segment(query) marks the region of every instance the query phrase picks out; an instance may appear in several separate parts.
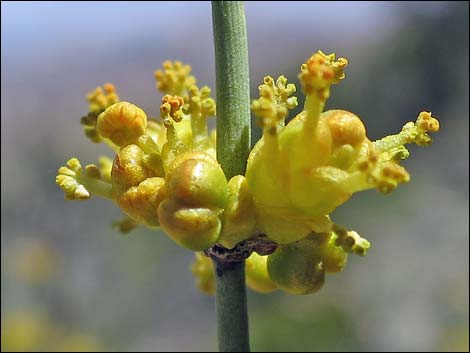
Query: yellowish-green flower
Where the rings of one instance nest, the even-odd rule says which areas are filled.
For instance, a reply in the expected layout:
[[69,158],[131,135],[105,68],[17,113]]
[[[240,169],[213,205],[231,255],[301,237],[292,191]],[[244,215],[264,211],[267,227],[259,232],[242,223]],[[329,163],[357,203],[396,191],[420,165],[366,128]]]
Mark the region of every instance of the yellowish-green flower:
[[[58,172],[56,180],[68,199],[84,200],[96,195],[113,199],[128,217],[115,225],[126,232],[138,224],[161,228],[178,244],[194,251],[204,251],[215,245],[231,249],[247,242],[255,242],[261,234],[278,248],[271,254],[253,254],[247,261],[247,281],[249,286],[261,292],[268,292],[278,288],[294,294],[314,293],[323,285],[326,273],[339,272],[345,265],[348,252],[364,256],[371,245],[357,233],[333,222],[329,215],[356,192],[373,188],[386,194],[411,178],[399,162],[410,155],[404,144],[429,145],[432,141],[429,133],[439,131],[439,122],[428,112],[420,112],[416,121],[406,123],[398,134],[374,141],[369,140],[363,121],[354,113],[339,109],[323,111],[333,85],[344,79],[348,60],[318,51],[301,65],[299,77],[305,98],[303,110],[286,125],[289,111],[297,106],[296,87],[283,76],[276,78],[267,75],[259,89],[260,97],[252,101],[252,110],[264,134],[253,148],[248,158],[246,174],[227,179],[216,159],[215,131],[208,132],[207,119],[216,115],[215,102],[208,87],[199,88],[189,66],[179,62],[165,62],[162,69],[155,72],[158,89],[164,94],[160,108],[160,119],[149,118],[144,111],[131,103],[120,101],[113,85],[107,84],[88,95],[90,113],[82,119],[85,134],[95,142],[106,142],[115,152],[114,161],[101,158],[99,166],[87,165],[84,169],[78,159],[72,158]],[[199,286],[206,292],[212,292],[210,260],[199,253],[192,270],[199,279]],[[252,249],[241,255],[247,258]]]

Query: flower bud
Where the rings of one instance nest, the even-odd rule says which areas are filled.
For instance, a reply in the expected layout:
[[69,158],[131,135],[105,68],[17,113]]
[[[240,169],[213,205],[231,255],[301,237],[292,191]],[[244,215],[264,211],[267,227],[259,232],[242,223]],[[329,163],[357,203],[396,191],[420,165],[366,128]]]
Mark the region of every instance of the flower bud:
[[113,104],[102,113],[98,117],[97,124],[97,128],[100,135],[105,138],[109,138],[111,141],[119,146],[125,146],[135,142],[139,136],[143,135],[147,127],[147,117],[144,111],[138,107],[128,102],[121,102]]
[[158,212],[158,206],[165,197],[166,195],[163,178],[155,177],[144,179],[138,186],[131,187],[117,198],[117,203],[125,213],[135,221],[151,227],[159,227]]
[[111,178],[113,183],[113,187],[117,190],[127,189],[132,186],[137,186],[141,182],[146,179],[153,176],[151,171],[144,165],[144,153],[138,145],[127,145],[119,151],[113,163],[111,174]]
[[301,295],[313,293],[317,291],[324,285],[325,273],[322,261],[313,253],[311,248],[307,247],[300,247],[293,245],[284,245],[279,247],[273,254],[268,255],[267,266],[268,272],[271,279],[279,288],[289,293]]
[[330,130],[334,146],[349,144],[355,146],[356,146],[363,142],[366,137],[366,131],[364,125],[358,116],[348,111],[342,110],[332,110],[322,113],[322,118],[325,119]]
[[158,215],[161,227],[175,241],[182,246],[195,251],[201,251],[210,247],[216,243],[219,237],[221,228],[221,222],[216,212],[206,208],[185,208],[179,204],[171,200],[165,200],[158,206]]
[[220,166],[213,158],[206,154],[202,153],[200,154],[194,154],[181,162],[168,175],[167,180],[169,193],[174,201],[182,205],[196,207],[202,207],[223,209],[227,203],[228,197],[228,190],[227,181],[223,172]]

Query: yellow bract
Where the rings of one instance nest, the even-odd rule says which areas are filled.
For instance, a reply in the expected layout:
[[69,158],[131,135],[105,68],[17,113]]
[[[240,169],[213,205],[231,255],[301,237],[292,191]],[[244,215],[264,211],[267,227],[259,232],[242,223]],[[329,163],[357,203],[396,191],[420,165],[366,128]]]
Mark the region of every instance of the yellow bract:
[[[56,181],[68,199],[84,200],[95,194],[113,199],[130,218],[122,222],[121,229],[128,230],[139,224],[161,228],[179,245],[195,251],[205,250],[217,243],[227,248],[233,248],[244,241],[262,234],[279,246],[270,256],[251,255],[247,262],[247,285],[263,293],[279,288],[294,294],[305,294],[317,291],[323,284],[326,273],[339,272],[345,265],[348,252],[364,256],[371,245],[356,232],[334,224],[329,215],[356,192],[374,188],[384,193],[394,190],[398,185],[409,181],[410,175],[399,163],[410,155],[404,144],[429,145],[432,141],[429,133],[439,131],[439,121],[428,112],[421,112],[415,122],[407,122],[398,134],[371,141],[361,118],[352,112],[338,109],[323,111],[333,85],[345,78],[346,59],[318,51],[302,64],[298,75],[305,98],[303,110],[286,125],[289,111],[297,106],[296,87],[281,75],[276,79],[267,75],[259,88],[260,97],[252,102],[252,110],[263,130],[263,135],[253,148],[248,158],[246,174],[227,179],[216,159],[215,131],[208,132],[207,118],[216,115],[216,106],[209,87],[198,88],[190,66],[179,62],[165,62],[162,69],[155,72],[157,87],[164,94],[160,108],[160,119],[148,117],[145,112],[133,104],[119,101],[113,85],[107,84],[88,95],[90,113],[81,119],[85,134],[96,142],[106,142],[116,153],[114,160],[100,159],[100,167],[91,164],[83,168],[77,158],[73,158],[59,169]],[[193,271],[200,279],[199,286],[206,292],[213,292],[210,261],[202,255],[198,255]]]
[[262,256],[254,252],[247,258],[246,263],[245,269],[246,275],[246,282],[247,286],[255,291],[262,293],[268,293],[273,291],[277,289],[277,285],[273,281],[268,273],[267,264],[268,256]]

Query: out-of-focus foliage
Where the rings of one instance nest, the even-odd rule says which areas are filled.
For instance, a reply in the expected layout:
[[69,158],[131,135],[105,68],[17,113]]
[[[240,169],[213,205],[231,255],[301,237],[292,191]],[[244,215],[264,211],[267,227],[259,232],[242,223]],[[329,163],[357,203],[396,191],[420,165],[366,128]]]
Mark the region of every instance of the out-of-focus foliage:
[[95,337],[83,334],[62,326],[55,322],[51,322],[48,318],[33,312],[13,312],[2,317],[1,344],[1,348],[3,352],[49,351],[55,351],[62,352],[66,351],[73,352],[89,352],[102,351],[103,349],[97,341]]
[[[364,347],[360,343],[359,339],[354,330],[354,320],[344,312],[333,305],[327,305],[321,308],[307,309],[302,316],[295,310],[291,308],[281,308],[265,313],[258,312],[256,324],[256,330],[253,330],[252,339],[252,346],[254,351],[280,352],[323,351],[362,351]],[[298,339],[287,340],[284,338],[294,336]]]

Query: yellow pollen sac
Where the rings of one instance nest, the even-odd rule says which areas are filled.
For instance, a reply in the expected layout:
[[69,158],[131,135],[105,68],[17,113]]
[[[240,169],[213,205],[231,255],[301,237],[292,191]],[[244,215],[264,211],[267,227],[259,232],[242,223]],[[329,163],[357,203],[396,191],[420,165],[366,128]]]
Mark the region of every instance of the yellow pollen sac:
[[301,73],[299,74],[299,78],[302,84],[302,87],[306,95],[316,94],[319,99],[323,101],[329,98],[329,85],[337,83],[345,77],[344,70],[348,63],[347,59],[339,58],[336,62],[334,53],[327,55],[320,51],[312,55],[301,67]]
[[100,112],[102,111],[111,105],[118,102],[119,98],[116,92],[114,84],[109,83],[103,84],[103,88],[98,87],[87,95],[87,99],[89,102],[89,108],[90,112]]
[[165,95],[162,99],[161,111],[162,115],[167,114],[176,122],[177,122],[181,121],[183,117],[183,113],[180,108],[182,108],[184,103],[184,99],[182,97],[178,96]]
[[436,118],[432,117],[431,113],[429,112],[421,112],[418,117],[417,120],[416,124],[418,128],[424,131],[429,132],[435,132],[439,131],[439,122]]
[[172,62],[168,60],[163,63],[163,68],[155,71],[154,75],[157,83],[156,84],[158,90],[165,94],[178,95],[183,95],[187,89],[188,89],[196,83],[196,80],[194,76],[190,75],[192,69],[190,65],[186,65],[179,61]]

